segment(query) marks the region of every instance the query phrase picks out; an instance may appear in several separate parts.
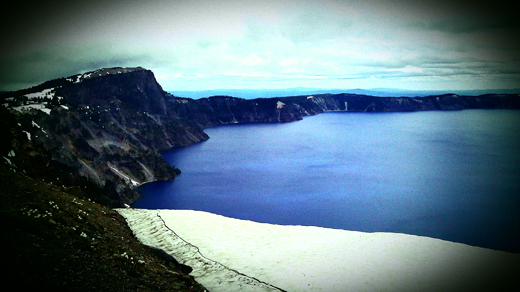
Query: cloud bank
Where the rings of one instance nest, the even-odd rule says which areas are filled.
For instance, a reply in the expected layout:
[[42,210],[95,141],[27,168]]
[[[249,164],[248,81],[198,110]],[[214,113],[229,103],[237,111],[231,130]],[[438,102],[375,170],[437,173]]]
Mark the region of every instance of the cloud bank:
[[495,2],[484,4],[462,1],[335,1],[331,0],[281,1],[142,1],[114,1],[64,2],[43,3],[28,7],[6,7],[0,33],[3,45],[0,49],[0,90],[13,90],[38,84],[46,80],[111,66],[141,66],[152,70],[165,90],[197,90],[229,88],[280,88],[303,87],[332,88],[375,88],[380,87],[439,90],[520,88],[520,42],[517,36],[520,26],[512,2]]

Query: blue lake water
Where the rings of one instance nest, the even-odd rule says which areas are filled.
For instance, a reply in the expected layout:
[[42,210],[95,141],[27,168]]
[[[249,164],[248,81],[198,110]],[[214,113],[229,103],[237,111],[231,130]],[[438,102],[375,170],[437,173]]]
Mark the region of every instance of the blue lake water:
[[214,127],[205,130],[211,138],[205,142],[163,153],[165,159],[183,171],[174,181],[147,184],[137,189],[143,196],[132,206],[137,208],[186,209],[206,211],[230,217],[270,223],[292,225],[308,225],[371,232],[395,232],[426,236],[501,250],[520,252],[520,110],[464,110],[397,113],[328,113],[306,118],[302,121],[277,124],[245,124]]

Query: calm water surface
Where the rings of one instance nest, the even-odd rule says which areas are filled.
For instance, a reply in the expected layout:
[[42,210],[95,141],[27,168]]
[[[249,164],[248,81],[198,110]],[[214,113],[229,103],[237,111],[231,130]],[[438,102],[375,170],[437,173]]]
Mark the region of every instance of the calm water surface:
[[146,184],[138,189],[143,197],[132,207],[141,208],[184,209],[201,210],[236,218],[277,224],[308,225],[371,232],[396,232],[426,236],[497,249],[520,252],[520,111],[508,110],[466,110],[402,113],[329,113],[306,118],[302,121],[279,124],[247,124],[214,127],[206,130],[211,138],[205,142],[163,153],[167,161],[181,169],[183,173],[173,181]]

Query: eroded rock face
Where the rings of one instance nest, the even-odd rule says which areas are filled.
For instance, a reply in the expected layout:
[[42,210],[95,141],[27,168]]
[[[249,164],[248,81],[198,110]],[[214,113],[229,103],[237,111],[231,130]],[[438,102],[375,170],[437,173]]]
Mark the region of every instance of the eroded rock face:
[[174,98],[170,100],[171,109],[176,115],[185,120],[194,122],[199,127],[205,128],[217,125],[235,123],[258,122],[288,122],[302,119],[302,114],[300,110],[293,105],[285,106],[279,106],[280,99],[274,98],[249,100],[226,96],[215,96],[196,100],[184,98]]
[[[54,164],[56,175],[45,174],[46,179],[63,180],[65,175],[72,184],[91,184],[104,191],[101,196],[106,204],[117,205],[134,202],[138,195],[131,189],[145,182],[173,179],[179,171],[167,163],[159,152],[176,147],[190,145],[210,138],[203,132],[204,128],[224,124],[254,122],[287,122],[300,120],[305,116],[334,111],[374,112],[393,111],[448,110],[471,108],[520,108],[520,98],[516,95],[503,95],[461,96],[450,94],[417,98],[401,97],[380,97],[351,94],[326,94],[272,98],[262,98],[249,100],[225,96],[215,96],[196,100],[173,96],[162,89],[151,71],[139,67],[135,68],[109,68],[49,81],[32,88],[4,94],[0,97],[6,141],[1,150],[7,162],[29,173],[36,168],[42,177],[46,165]],[[41,166],[34,168],[35,162]]]
[[[39,145],[39,151],[46,151],[54,161],[71,168],[75,174],[86,178],[100,187],[114,190],[117,194],[112,201],[122,203],[131,203],[138,194],[130,190],[136,186],[149,181],[173,179],[179,171],[167,163],[158,151],[186,145],[209,139],[202,129],[179,118],[169,111],[165,100],[168,96],[156,82],[152,72],[141,68],[112,68],[47,82],[33,89],[14,93],[10,98],[15,99],[29,96],[38,97],[40,92],[45,92],[48,101],[38,99],[25,101],[22,105],[10,107],[15,116],[16,124],[11,122],[13,131],[26,132],[28,137],[19,134],[19,139],[11,141],[12,147],[23,152],[23,145]],[[21,166],[25,161],[15,161]]]

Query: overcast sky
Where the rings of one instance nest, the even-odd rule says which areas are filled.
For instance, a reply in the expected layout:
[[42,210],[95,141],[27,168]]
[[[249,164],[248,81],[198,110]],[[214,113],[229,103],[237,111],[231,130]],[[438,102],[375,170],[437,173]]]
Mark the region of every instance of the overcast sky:
[[14,90],[36,85],[50,79],[68,76],[105,67],[141,66],[152,70],[164,90],[242,89],[303,87],[349,89],[391,88],[441,90],[520,88],[520,18],[517,7],[501,1],[488,1],[484,5],[474,1],[424,1],[402,0],[393,1],[261,0],[232,1],[228,0],[119,1],[81,1],[25,3],[2,7],[0,35],[0,90]]

